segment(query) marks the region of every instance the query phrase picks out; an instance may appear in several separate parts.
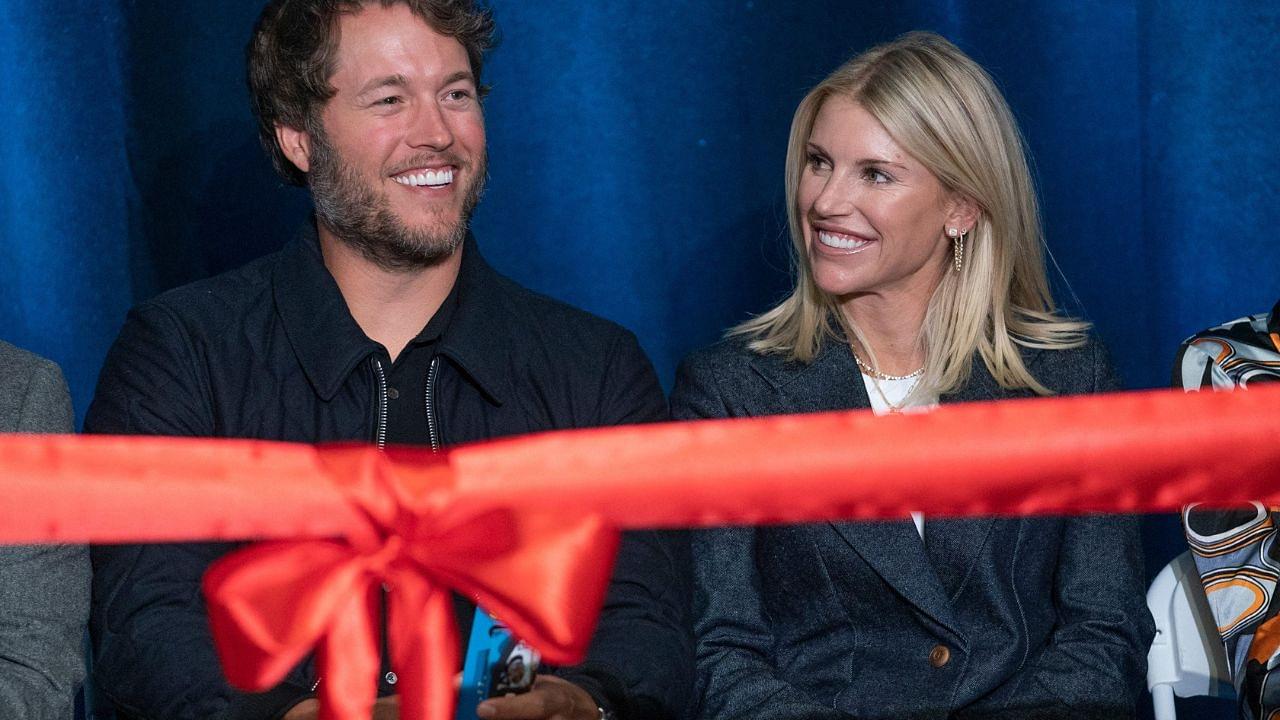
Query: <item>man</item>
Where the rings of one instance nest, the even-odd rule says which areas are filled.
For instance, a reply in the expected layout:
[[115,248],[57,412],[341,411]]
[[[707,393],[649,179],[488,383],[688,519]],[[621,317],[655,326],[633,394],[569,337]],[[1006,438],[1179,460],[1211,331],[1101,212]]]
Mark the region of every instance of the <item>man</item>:
[[[0,717],[28,720],[71,720],[75,697],[84,674],[82,642],[89,601],[89,569],[87,553],[83,546],[0,546]],[[57,365],[0,341],[0,432],[69,433],[73,431],[73,414],[67,386]]]
[[[284,177],[312,189],[316,226],[281,251],[229,274],[174,291],[134,309],[109,357],[85,426],[93,432],[265,438],[309,442],[358,439],[386,444],[444,445],[541,430],[661,420],[666,406],[650,365],[630,332],[522,288],[490,269],[466,229],[484,182],[486,161],[480,78],[483,53],[491,46],[493,20],[466,0],[272,0],[260,19],[248,52],[251,93],[264,143]],[[315,668],[305,663],[275,690],[259,695],[238,694],[227,686],[217,665],[197,584],[205,568],[230,545],[184,545],[94,549],[94,680],[119,713],[128,718],[315,718]],[[667,717],[684,709],[691,651],[684,620],[687,591],[680,542],[648,532],[625,538],[602,619],[586,663],[539,679],[530,693],[485,702],[479,713],[487,718]],[[378,717],[395,717],[395,673],[388,668],[380,686]],[[459,621],[469,624],[473,607],[458,601]]]

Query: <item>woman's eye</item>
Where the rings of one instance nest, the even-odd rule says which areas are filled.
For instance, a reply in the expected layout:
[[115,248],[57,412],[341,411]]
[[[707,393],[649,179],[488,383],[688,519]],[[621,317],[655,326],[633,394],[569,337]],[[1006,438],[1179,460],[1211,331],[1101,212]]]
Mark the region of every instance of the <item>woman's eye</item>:
[[807,162],[810,168],[817,170],[826,167],[827,163],[826,158],[815,153],[810,153],[807,157]]
[[874,184],[881,184],[893,181],[891,177],[882,171],[874,168],[868,168],[864,170],[864,178]]

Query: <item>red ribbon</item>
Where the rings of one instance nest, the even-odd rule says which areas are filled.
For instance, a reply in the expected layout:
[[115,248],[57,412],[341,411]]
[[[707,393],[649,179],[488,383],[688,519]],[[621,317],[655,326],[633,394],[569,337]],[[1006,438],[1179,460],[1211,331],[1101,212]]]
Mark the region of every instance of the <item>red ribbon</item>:
[[1177,511],[1184,504],[1232,505],[1254,500],[1280,505],[1280,388],[1260,387],[1245,393],[1219,394],[1164,391],[946,406],[926,415],[877,417],[861,412],[640,426],[543,434],[452,449],[443,454],[227,440],[0,435],[0,542],[120,542],[265,538],[281,540],[226,557],[207,576],[210,612],[227,676],[245,689],[269,688],[313,647],[319,652],[326,718],[367,717],[378,667],[376,590],[389,585],[389,628],[405,720],[446,720],[452,705],[457,652],[448,589],[476,598],[554,663],[576,662],[584,652],[606,585],[616,541],[612,528],[904,517],[909,510],[949,516]]
[[455,511],[450,501],[452,486],[448,466],[436,455],[397,450],[399,471],[394,478],[366,447],[327,450],[323,461],[366,521],[343,539],[264,543],[225,557],[211,567],[204,581],[215,640],[228,680],[243,689],[261,691],[276,686],[307,653],[317,650],[322,718],[336,720],[368,718],[375,699],[380,660],[380,590],[387,588],[389,642],[403,717],[448,720],[453,714],[455,695],[452,678],[458,667],[458,640],[450,589],[466,595],[509,625],[514,633],[539,649],[550,663],[576,662],[585,652],[604,596],[618,539],[617,532],[590,514],[566,518],[543,512],[521,512],[518,507]]

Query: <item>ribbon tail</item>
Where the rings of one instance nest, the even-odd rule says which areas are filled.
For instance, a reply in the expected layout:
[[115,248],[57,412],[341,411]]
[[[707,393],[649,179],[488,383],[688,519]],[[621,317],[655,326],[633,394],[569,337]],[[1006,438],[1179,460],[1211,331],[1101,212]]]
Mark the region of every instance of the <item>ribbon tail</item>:
[[542,512],[504,512],[478,517],[479,529],[467,528],[475,537],[504,550],[503,554],[486,558],[480,551],[451,553],[449,566],[436,568],[442,580],[472,598],[504,622],[515,635],[538,650],[547,663],[566,666],[580,662],[587,652],[599,612],[606,596],[620,536],[615,528],[596,515],[576,517]]
[[433,586],[423,578],[406,573],[398,577],[390,595],[391,649],[400,683],[400,711],[402,720],[453,720],[457,693],[453,680],[459,668],[458,635],[450,593]]
[[329,631],[317,646],[317,664],[321,672],[317,692],[320,702],[320,720],[366,720],[371,717],[377,693],[377,678],[380,667],[380,656],[378,640],[380,636],[380,615],[377,593],[378,587],[376,583],[364,593],[358,593],[347,602],[335,616]]

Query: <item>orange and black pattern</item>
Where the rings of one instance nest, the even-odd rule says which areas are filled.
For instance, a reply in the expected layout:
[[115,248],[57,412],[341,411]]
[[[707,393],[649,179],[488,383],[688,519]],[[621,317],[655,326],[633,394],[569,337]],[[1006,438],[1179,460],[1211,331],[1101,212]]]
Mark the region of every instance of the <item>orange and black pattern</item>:
[[1173,386],[1190,391],[1202,389],[1231,390],[1257,382],[1280,381],[1280,301],[1271,312],[1244,317],[1209,329],[1187,339],[1180,348],[1173,375]]
[[[1280,604],[1275,595],[1280,576],[1280,549],[1277,545],[1280,510],[1255,503],[1247,509],[1206,511],[1190,506],[1183,511],[1183,526],[1224,644],[1240,702],[1240,717],[1249,720],[1280,720]],[[1280,302],[1269,313],[1245,317],[1196,334],[1182,344],[1173,373],[1173,385],[1187,391],[1232,390],[1260,382],[1280,381]]]

